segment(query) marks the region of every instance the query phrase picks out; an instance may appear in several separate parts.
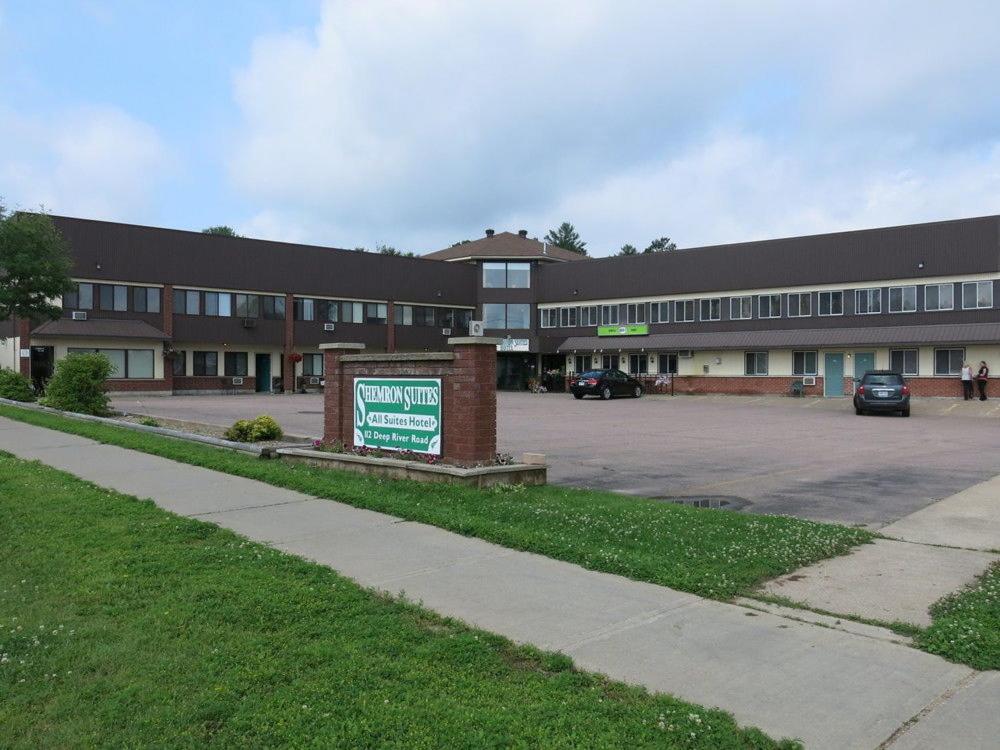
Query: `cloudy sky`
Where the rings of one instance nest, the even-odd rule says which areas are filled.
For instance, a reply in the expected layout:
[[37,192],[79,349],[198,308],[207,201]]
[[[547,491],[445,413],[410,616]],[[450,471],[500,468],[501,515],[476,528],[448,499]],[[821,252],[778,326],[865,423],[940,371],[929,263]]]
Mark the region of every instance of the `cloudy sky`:
[[485,227],[543,233],[563,220],[572,221],[596,256],[667,234],[683,247],[1000,212],[1000,2],[633,2],[629,0],[414,2],[287,0],[120,2],[97,0],[0,0],[0,193],[8,207],[45,207],[54,213],[193,229],[224,222],[251,236],[345,247],[383,243],[421,253],[480,236]]

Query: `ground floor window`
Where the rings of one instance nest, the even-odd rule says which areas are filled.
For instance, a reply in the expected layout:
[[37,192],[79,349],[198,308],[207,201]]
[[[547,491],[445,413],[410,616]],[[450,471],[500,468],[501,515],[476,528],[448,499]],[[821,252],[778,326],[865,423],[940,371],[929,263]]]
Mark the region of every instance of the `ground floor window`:
[[323,354],[303,354],[303,375],[308,376],[323,376]]
[[907,376],[914,376],[918,375],[918,349],[890,350],[890,369]]
[[172,361],[172,371],[174,376],[184,376],[186,373],[186,351],[175,351]]
[[935,349],[935,375],[944,376],[952,375],[956,376],[961,374],[961,370],[965,357],[965,348],[952,348],[950,349]]
[[658,357],[658,370],[659,374],[677,374],[677,353],[661,353]]
[[608,370],[611,369],[619,369],[619,355],[602,355],[602,369]]
[[195,351],[193,354],[193,374],[196,376],[218,376],[218,357],[217,352]]
[[813,351],[797,351],[793,353],[793,374],[799,376],[815,376],[817,373],[817,352]]
[[648,374],[648,355],[644,354],[633,354],[629,356],[629,372],[634,375],[639,374]]
[[575,355],[575,366],[574,371],[577,373],[582,373],[588,371],[590,368],[590,363],[591,359],[589,355]]
[[745,352],[745,374],[749,376],[760,376],[768,374],[768,352]]
[[68,348],[68,354],[91,353],[101,354],[108,359],[112,367],[110,379],[152,379],[154,375],[154,350],[134,350],[112,349]]
[[224,357],[224,375],[230,377],[243,377],[248,375],[248,354],[245,352],[225,352]]

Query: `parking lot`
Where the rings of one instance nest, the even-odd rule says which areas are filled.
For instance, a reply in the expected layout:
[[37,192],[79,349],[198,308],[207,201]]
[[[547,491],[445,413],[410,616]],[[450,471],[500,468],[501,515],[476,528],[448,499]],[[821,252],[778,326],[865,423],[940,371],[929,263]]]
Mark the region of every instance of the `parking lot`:
[[[500,393],[498,399],[499,449],[517,454],[528,450],[547,454],[550,465],[549,482],[604,489],[676,501],[880,527],[937,500],[1000,473],[1000,400],[984,402],[941,399],[914,400],[911,419],[892,416],[855,416],[849,400],[771,397],[689,396],[577,401],[567,394]],[[318,437],[322,429],[322,396],[312,395],[264,396],[118,397],[114,407],[130,412],[222,425],[262,412],[275,416],[288,433]]]

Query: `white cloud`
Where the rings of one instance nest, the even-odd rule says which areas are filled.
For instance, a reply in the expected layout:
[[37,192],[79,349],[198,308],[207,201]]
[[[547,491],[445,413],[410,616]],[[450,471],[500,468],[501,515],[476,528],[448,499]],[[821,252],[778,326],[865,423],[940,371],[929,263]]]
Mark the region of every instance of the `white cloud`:
[[992,97],[1000,58],[995,36],[1000,10],[994,2],[953,5],[919,2],[893,7],[859,3],[715,3],[511,2],[505,4],[371,1],[360,3],[325,2],[315,30],[261,37],[234,82],[242,120],[228,157],[233,185],[254,203],[268,206],[247,223],[270,235],[348,246],[382,241],[424,251],[479,234],[483,227],[526,228],[538,235],[563,219],[572,220],[598,252],[666,233],[686,245],[1000,211],[996,174],[1000,98]]
[[33,208],[41,205],[56,213],[106,219],[133,220],[149,214],[157,185],[170,169],[167,149],[152,127],[116,109],[110,108],[87,108],[62,112],[50,119],[7,111],[0,113],[0,141],[5,145],[0,159],[0,183],[10,207]]

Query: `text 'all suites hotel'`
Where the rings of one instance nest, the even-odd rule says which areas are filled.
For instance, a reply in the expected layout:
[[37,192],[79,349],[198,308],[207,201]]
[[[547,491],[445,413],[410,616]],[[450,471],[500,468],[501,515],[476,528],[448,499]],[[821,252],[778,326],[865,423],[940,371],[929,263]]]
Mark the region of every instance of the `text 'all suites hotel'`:
[[989,217],[686,249],[650,255],[589,259],[517,233],[487,231],[485,238],[413,258],[53,216],[72,250],[75,289],[62,300],[63,317],[47,322],[19,320],[0,323],[0,362],[44,382],[58,361],[74,351],[98,351],[108,356],[116,369],[108,390],[158,393],[257,392],[319,387],[322,381],[322,342],[363,342],[370,351],[443,350],[449,337],[467,334],[470,320],[484,320],[486,335],[499,337],[497,385],[522,390],[533,378],[559,389],[569,374],[610,367],[643,377],[652,392],[787,393],[799,382],[807,393],[832,396],[850,393],[852,379],[868,369],[894,369],[906,374],[916,395],[958,395],[962,361],[1000,363],[1000,314],[994,304],[1000,271],[1000,216]]

